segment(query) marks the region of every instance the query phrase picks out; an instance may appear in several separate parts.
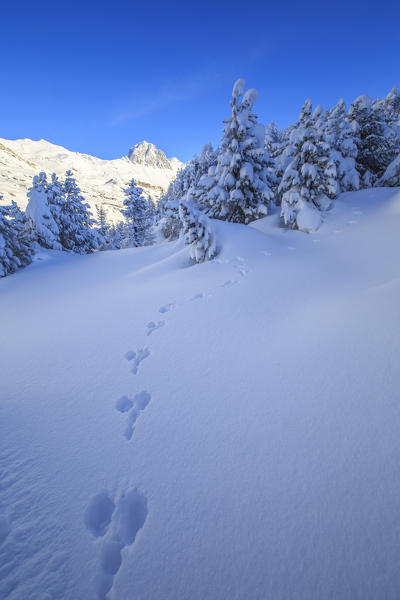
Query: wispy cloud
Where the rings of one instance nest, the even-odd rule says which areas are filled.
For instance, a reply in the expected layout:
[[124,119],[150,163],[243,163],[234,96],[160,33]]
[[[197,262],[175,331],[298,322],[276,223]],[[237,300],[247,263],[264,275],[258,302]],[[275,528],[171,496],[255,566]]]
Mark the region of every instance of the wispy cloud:
[[160,111],[174,105],[182,104],[216,89],[224,85],[233,83],[235,78],[243,75],[246,69],[253,64],[264,58],[269,51],[264,43],[247,50],[235,64],[214,64],[193,72],[183,78],[171,77],[156,81],[146,89],[135,90],[135,98],[117,108],[111,120],[111,125],[118,125],[125,122],[141,118]]
[[219,73],[202,71],[182,79],[171,78],[161,81],[151,89],[143,90],[137,94],[137,100],[131,102],[119,108],[111,121],[113,125],[117,125],[127,121],[144,117],[173,105],[185,102],[202,95],[207,92],[223,84],[225,77]]

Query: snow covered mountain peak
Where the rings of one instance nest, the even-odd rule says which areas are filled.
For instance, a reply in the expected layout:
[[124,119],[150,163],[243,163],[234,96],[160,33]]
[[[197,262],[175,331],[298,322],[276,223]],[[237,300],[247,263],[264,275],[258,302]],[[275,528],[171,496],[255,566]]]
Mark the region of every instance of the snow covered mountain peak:
[[129,150],[128,156],[129,160],[133,163],[157,168],[170,169],[176,169],[176,165],[178,161],[182,165],[176,158],[168,159],[163,151],[156,148],[157,147],[153,144],[144,140],[142,142],[138,143]]
[[168,159],[163,152],[147,142],[138,143],[130,152],[130,157],[108,160],[104,160],[91,155],[74,152],[45,140],[18,139],[10,140],[0,138],[0,193],[3,197],[0,204],[9,204],[14,199],[23,210],[26,206],[28,190],[32,184],[33,177],[43,170],[49,176],[54,172],[63,179],[67,170],[72,170],[83,193],[95,216],[102,205],[110,221],[117,222],[122,219],[120,210],[123,204],[125,187],[133,177],[149,196],[156,202],[166,190],[183,164],[176,158]]

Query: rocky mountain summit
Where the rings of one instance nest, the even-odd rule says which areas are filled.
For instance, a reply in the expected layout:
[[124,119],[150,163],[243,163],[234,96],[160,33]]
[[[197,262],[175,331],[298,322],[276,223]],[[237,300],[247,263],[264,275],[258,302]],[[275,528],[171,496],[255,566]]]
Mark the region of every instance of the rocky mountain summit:
[[129,150],[128,157],[130,161],[134,164],[144,165],[147,166],[164,169],[175,169],[176,161],[180,162],[177,158],[168,159],[163,151],[156,148],[153,144],[143,140],[142,142],[138,143]]

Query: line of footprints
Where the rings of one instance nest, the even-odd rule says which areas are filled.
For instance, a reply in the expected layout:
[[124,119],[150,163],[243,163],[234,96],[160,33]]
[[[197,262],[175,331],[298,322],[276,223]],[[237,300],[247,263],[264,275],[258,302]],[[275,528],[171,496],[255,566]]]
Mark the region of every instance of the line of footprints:
[[[100,558],[95,581],[96,594],[99,600],[106,600],[122,563],[122,550],[134,543],[139,531],[144,526],[148,512],[147,499],[141,490],[136,487],[121,493],[116,499],[106,491],[102,491],[91,499],[84,514],[84,522],[87,529],[96,539],[101,539]],[[149,392],[145,390],[137,393],[133,398],[126,395],[119,398],[115,404],[116,410],[127,415],[124,436],[129,442],[132,438],[136,422],[141,412],[150,404],[151,396]],[[151,355],[150,348],[142,347],[135,350],[129,350],[124,356],[131,366],[131,372],[136,375],[142,362]],[[248,275],[249,270],[243,258],[238,255],[234,261],[214,259],[214,264],[230,264],[242,278]],[[146,327],[147,337],[166,325],[165,320],[149,321]],[[170,303],[159,307],[159,314],[164,315],[176,307],[176,303]],[[240,283],[240,279],[229,279],[220,285],[225,288]],[[207,296],[202,292],[192,296],[191,301],[196,301]],[[261,253],[267,257],[273,256],[266,250]]]
[[[101,491],[91,499],[84,514],[84,522],[87,529],[95,538],[101,540],[100,557],[97,573],[95,577],[95,588],[99,600],[106,600],[113,586],[114,579],[121,567],[123,559],[122,550],[134,543],[139,531],[144,526],[148,513],[147,500],[142,491],[137,488],[132,488],[115,498],[108,491]],[[136,422],[141,413],[149,404],[151,400],[151,394],[145,390],[135,394],[133,398],[127,395],[120,397],[115,404],[116,410],[127,416],[124,432],[124,436],[129,442],[132,438]],[[127,351],[125,357],[131,366],[131,372],[136,375],[142,362],[152,354],[147,346]],[[222,261],[215,259],[215,264],[230,263],[243,278],[249,272],[243,258],[238,256],[236,261]],[[166,325],[165,320],[149,321],[146,327],[147,337]],[[170,303],[159,307],[159,314],[164,315],[176,307],[176,303]],[[227,287],[240,282],[237,280],[228,280],[223,283],[221,287]],[[207,296],[202,292],[192,296],[191,301],[196,301]]]
[[99,565],[95,580],[95,587],[99,600],[105,600],[113,585],[114,579],[122,564],[122,549],[133,544],[139,531],[144,525],[148,511],[146,497],[136,488],[135,488],[121,494],[116,503],[106,491],[101,492],[92,498],[84,514],[84,520],[86,527],[95,538],[103,538],[101,548]]

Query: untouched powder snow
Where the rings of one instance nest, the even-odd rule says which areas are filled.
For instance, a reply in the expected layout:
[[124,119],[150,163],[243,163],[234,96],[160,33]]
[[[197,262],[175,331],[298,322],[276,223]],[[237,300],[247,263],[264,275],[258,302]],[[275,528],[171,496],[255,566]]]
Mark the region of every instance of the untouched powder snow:
[[278,229],[278,215],[272,215],[250,226],[214,222],[221,251],[214,261],[190,268],[182,241],[149,247],[79,256],[43,251],[32,266],[0,281],[1,324],[0,485],[0,597],[15,600],[96,600],[204,600],[397,599],[400,594],[400,412],[399,395],[400,189],[378,189],[340,195],[316,235]]

